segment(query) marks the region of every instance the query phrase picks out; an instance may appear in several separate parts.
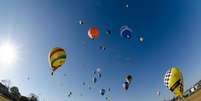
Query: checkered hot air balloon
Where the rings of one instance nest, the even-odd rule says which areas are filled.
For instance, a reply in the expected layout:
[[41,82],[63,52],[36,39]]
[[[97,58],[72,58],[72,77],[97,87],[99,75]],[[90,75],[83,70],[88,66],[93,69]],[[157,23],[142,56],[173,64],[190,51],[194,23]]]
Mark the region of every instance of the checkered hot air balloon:
[[167,71],[164,78],[164,85],[170,90],[178,97],[182,97],[183,95],[183,78],[182,74],[178,68],[174,67],[173,67]]

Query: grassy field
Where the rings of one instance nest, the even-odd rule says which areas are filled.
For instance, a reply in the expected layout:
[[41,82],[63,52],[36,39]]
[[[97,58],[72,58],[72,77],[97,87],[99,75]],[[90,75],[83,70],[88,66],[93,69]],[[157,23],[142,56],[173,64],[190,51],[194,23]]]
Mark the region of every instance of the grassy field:
[[2,96],[0,96],[0,101],[12,101]]

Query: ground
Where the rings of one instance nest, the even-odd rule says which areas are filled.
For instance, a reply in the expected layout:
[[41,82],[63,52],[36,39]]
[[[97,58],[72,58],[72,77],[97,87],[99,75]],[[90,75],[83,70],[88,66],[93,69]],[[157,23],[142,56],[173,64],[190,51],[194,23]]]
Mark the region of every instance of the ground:
[[[200,90],[196,92],[190,96],[184,99],[186,100],[183,101],[201,101],[201,88]],[[0,95],[0,101],[12,101],[8,99]]]
[[12,101],[2,96],[0,96],[0,101]]
[[201,101],[201,88],[200,90],[196,92],[190,96],[184,99],[186,100],[183,101]]

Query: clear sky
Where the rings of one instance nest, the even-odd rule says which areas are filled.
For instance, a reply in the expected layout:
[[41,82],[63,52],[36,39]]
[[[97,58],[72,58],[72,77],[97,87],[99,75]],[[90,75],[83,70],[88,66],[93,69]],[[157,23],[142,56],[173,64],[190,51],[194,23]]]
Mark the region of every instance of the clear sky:
[[[201,4],[200,0],[0,0],[0,42],[9,40],[16,45],[18,51],[17,53],[18,59],[16,63],[12,64],[8,67],[0,66],[0,80],[7,79],[11,80],[12,84],[18,86],[22,95],[29,95],[30,92],[39,95],[41,101],[104,101],[106,96],[102,97],[99,93],[99,89],[111,87],[111,92],[106,94],[111,97],[111,101],[159,101],[161,98],[156,95],[156,91],[160,90],[163,98],[168,98],[173,95],[163,84],[163,74],[172,66],[176,66],[180,68],[183,73],[185,89],[189,88],[196,82],[201,79],[201,61],[201,33]],[[49,50],[54,47],[61,47],[65,49],[67,53],[67,63],[57,70],[52,78],[51,71],[47,59]],[[86,86],[82,86],[82,82],[86,82],[88,86],[93,72],[98,67],[102,69],[102,77],[100,81],[89,90]],[[126,40],[120,36],[120,26],[127,25],[133,29],[134,35],[132,40]],[[100,30],[100,37],[96,40],[90,40],[87,35],[87,29],[92,26],[97,26]],[[131,73],[134,77],[134,81],[127,92],[122,90],[122,84],[124,81],[124,76]],[[144,36],[145,40],[143,44],[139,44],[139,36]],[[109,36],[105,35],[106,29],[110,29],[113,33]],[[99,50],[98,47],[103,44],[107,49],[104,51]],[[77,23],[81,19],[85,20],[86,24],[80,25]],[[73,94],[70,98],[66,96],[68,91],[72,91]],[[124,6],[128,4],[128,9]],[[26,80],[29,76],[30,80]]]

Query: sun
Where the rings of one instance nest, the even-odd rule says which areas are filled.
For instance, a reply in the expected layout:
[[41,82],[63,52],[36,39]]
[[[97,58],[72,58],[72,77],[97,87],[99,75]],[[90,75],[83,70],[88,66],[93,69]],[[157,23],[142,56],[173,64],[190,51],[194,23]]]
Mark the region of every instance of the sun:
[[15,63],[17,59],[17,50],[15,45],[9,41],[5,42],[4,42],[0,44],[0,65],[7,66],[13,65],[13,63]]

